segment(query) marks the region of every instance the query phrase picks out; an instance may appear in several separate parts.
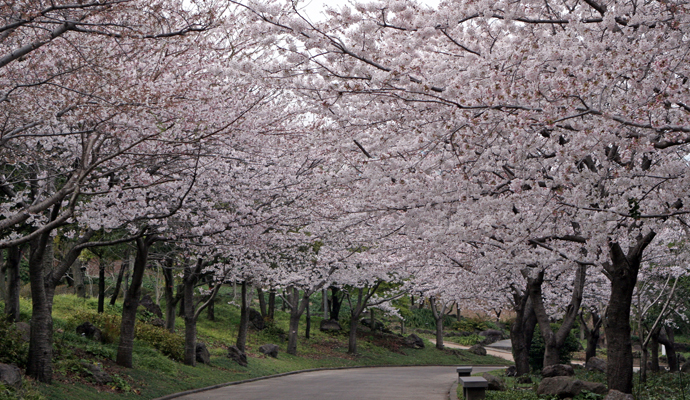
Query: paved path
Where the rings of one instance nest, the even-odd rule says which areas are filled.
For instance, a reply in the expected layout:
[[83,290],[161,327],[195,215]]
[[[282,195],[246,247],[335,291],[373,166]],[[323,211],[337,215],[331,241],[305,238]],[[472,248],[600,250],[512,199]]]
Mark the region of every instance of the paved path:
[[[512,352],[504,350],[500,348],[492,348],[488,346],[485,346],[488,355],[499,357],[510,361],[514,361],[513,359]],[[461,345],[445,340],[443,341],[444,347],[448,348],[468,350],[471,347],[467,346]],[[435,339],[429,339],[435,346],[436,343]]]
[[[293,400],[325,399],[342,400],[449,400],[449,393],[457,382],[456,366],[432,366],[430,367],[394,367],[362,368],[308,372],[245,383],[183,396],[177,399],[192,400],[259,400],[270,399]],[[474,367],[473,372],[485,372],[497,367]]]

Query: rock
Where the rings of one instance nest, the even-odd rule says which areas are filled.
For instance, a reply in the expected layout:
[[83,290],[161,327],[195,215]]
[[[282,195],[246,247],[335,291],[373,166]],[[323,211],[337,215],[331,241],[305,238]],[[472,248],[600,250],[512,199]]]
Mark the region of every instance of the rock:
[[415,334],[411,334],[403,340],[403,345],[406,347],[410,348],[421,349],[425,347],[423,340],[418,336]]
[[253,327],[255,329],[259,331],[265,329],[265,321],[263,317],[259,312],[252,308],[250,308],[249,311],[249,321]]
[[163,315],[161,309],[158,305],[154,303],[150,295],[147,294],[142,297],[139,302],[139,305],[144,307],[149,312],[157,317],[162,319]]
[[479,344],[475,344],[474,346],[470,347],[469,351],[477,355],[484,356],[488,355],[487,354],[486,350],[483,346]]
[[555,364],[557,365],[552,365],[544,367],[541,373],[543,377],[567,376],[574,376],[574,370],[572,366],[564,364]]
[[320,330],[324,332],[334,332],[341,331],[342,327],[337,320],[334,320],[331,319],[327,320],[322,320],[320,324]]
[[163,319],[159,318],[155,318],[150,321],[150,323],[154,326],[161,327],[165,327],[165,322]]
[[607,394],[608,390],[605,384],[595,382],[581,381],[584,387],[584,390],[586,390],[595,394],[603,396]]
[[228,357],[230,358],[236,362],[240,365],[244,367],[248,366],[246,354],[239,349],[236,345],[233,345],[228,348]]
[[524,376],[517,377],[517,383],[524,384],[532,384],[533,382],[530,376],[526,375],[522,375]]
[[17,366],[8,364],[4,364],[0,363],[0,383],[9,386],[19,389],[22,385],[22,377],[21,372]]
[[95,326],[91,323],[87,321],[80,325],[76,329],[76,333],[82,336],[98,341],[102,341],[102,333],[100,329]]
[[690,372],[690,362],[685,362],[681,367],[681,372]]
[[205,344],[201,342],[197,342],[196,345],[196,361],[207,365],[210,365],[210,354]]
[[677,360],[679,363],[683,363],[687,361],[686,357],[682,354],[677,354]]
[[558,396],[559,398],[574,397],[584,389],[584,386],[581,381],[562,376],[555,377],[543,378],[537,390],[538,395]]
[[506,391],[507,389],[506,385],[504,380],[499,377],[493,375],[488,373],[483,373],[482,377],[487,380],[488,384],[487,390],[500,391]]
[[279,346],[274,344],[266,344],[261,346],[260,345],[259,351],[263,354],[267,355],[274,358],[277,358],[278,353],[279,349]]
[[28,323],[24,322],[18,322],[15,324],[15,328],[21,333],[21,338],[23,342],[29,342],[30,340],[30,326]]
[[606,373],[607,369],[607,365],[606,361],[596,357],[590,357],[590,359],[586,361],[585,368],[589,371],[598,371],[604,373]]
[[511,366],[509,366],[505,371],[505,375],[510,377],[514,377],[517,376],[517,370],[515,366],[513,365]]
[[83,360],[80,364],[85,370],[89,376],[93,378],[96,384],[100,385],[104,385],[113,381],[112,377],[107,373],[103,370],[99,364],[91,363]]
[[[383,332],[385,328],[384,324],[380,321],[374,319],[374,326],[373,330],[376,331]],[[360,321],[361,325],[370,328],[368,329],[372,329],[371,323],[371,319],[370,319],[365,318]]]
[[480,337],[481,336],[486,338],[480,342],[482,345],[486,345],[491,344],[503,339],[503,333],[500,331],[492,329],[488,329],[490,330],[486,330],[479,333]]
[[630,394],[626,394],[622,392],[615,390],[610,390],[604,400],[634,400],[634,397]]

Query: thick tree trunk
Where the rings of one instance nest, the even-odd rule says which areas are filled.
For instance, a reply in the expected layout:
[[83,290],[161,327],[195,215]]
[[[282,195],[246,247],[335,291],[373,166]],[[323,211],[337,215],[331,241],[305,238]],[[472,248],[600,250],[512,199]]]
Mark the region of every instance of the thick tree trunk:
[[128,267],[128,259],[127,261],[123,260],[121,263],[120,270],[118,274],[114,291],[110,300],[110,306],[114,306],[119,295],[125,271]]
[[249,308],[247,288],[247,282],[243,281],[241,285],[241,306],[240,325],[238,331],[238,335],[236,345],[242,352],[246,352],[246,343],[249,320]]
[[516,315],[515,321],[511,327],[510,335],[511,339],[513,356],[516,367],[517,376],[521,376],[530,373],[529,355],[533,336],[537,321],[528,291],[520,294],[516,290],[513,294],[514,298],[514,304]]
[[72,264],[72,273],[74,280],[74,285],[75,293],[78,298],[86,298],[86,295],[84,279],[84,273],[82,269],[81,270],[82,263],[78,260]]
[[331,297],[329,313],[329,318],[336,321],[339,320],[339,314],[341,307],[343,299],[342,295],[339,296],[340,291],[336,286],[331,286]]
[[672,327],[668,326],[664,326],[661,330],[660,334],[658,337],[658,341],[665,346],[666,350],[669,369],[670,372],[677,372],[679,369],[679,364],[677,359],[677,355],[675,350],[674,331]]
[[163,269],[164,283],[165,281],[164,290],[164,294],[166,305],[166,329],[173,334],[175,332],[176,306],[178,299],[174,294],[173,262],[172,258],[168,258]]
[[659,351],[658,332],[657,335],[653,334],[650,340],[649,346],[650,358],[650,370],[653,372],[660,372],[659,359]]
[[267,319],[272,322],[274,320],[275,312],[275,303],[276,295],[275,290],[271,290],[268,297],[268,302]]
[[[215,306],[215,300],[211,298],[209,304],[208,302],[207,311],[207,319],[210,321],[215,321],[215,309],[214,304]],[[213,292],[215,287],[213,283],[209,283],[209,290]]]
[[593,325],[592,329],[589,329],[582,313],[580,313],[580,324],[586,340],[587,341],[586,354],[585,360],[588,360],[592,357],[596,357],[596,353],[598,344],[600,337],[600,328],[603,321],[596,311],[597,310],[591,310],[591,316]]
[[633,293],[636,283],[640,264],[644,250],[656,235],[653,231],[642,237],[638,237],[636,245],[630,248],[627,256],[623,251],[618,243],[610,243],[610,249],[611,263],[603,266],[611,283],[610,298],[606,312],[605,325],[605,332],[608,344],[607,351],[608,360],[607,377],[609,389],[631,394],[633,386],[633,365],[630,320],[630,311]]
[[20,304],[19,304],[21,284],[19,269],[21,258],[21,251],[19,246],[15,246],[7,249],[6,272],[7,270],[7,299],[5,305],[5,313],[9,321],[14,322],[19,322],[20,312]]
[[[298,332],[300,316],[298,313],[291,311],[289,320],[288,343],[287,353],[292,355],[296,355],[297,348]],[[295,309],[298,307],[292,307]]]
[[264,292],[261,287],[257,287],[257,295],[259,302],[259,307],[261,315],[264,319],[267,317],[267,306],[265,297]]
[[302,294],[300,301],[300,292],[298,288],[294,287],[288,287],[287,291],[288,295],[287,299],[289,303],[290,311],[290,322],[288,334],[288,346],[287,353],[289,354],[296,355],[298,336],[299,321],[302,315],[308,306],[311,293],[312,292],[306,291]]
[[194,303],[193,299],[194,291],[194,287],[196,280],[196,276],[191,266],[185,268],[184,277],[183,279],[184,283],[185,317],[184,315],[185,328],[184,365],[196,366],[196,321],[194,317]]
[[99,269],[99,273],[98,296],[98,308],[97,313],[104,313],[105,289],[105,266],[100,264]]
[[150,246],[155,240],[154,236],[145,238],[140,238],[136,240],[137,248],[136,258],[134,263],[131,283],[125,295],[122,314],[120,334],[120,340],[117,353],[116,362],[119,365],[128,368],[133,368],[132,357],[135,324],[136,320],[136,314],[140,296],[141,288]]
[[443,335],[443,318],[445,313],[446,305],[442,303],[441,310],[438,309],[438,303],[435,298],[432,297],[428,300],[430,301],[430,305],[435,322],[436,336],[436,343],[435,347],[440,350],[444,350]]
[[539,271],[536,277],[527,277],[530,297],[532,299],[534,311],[537,318],[545,346],[544,363],[544,367],[552,365],[560,364],[560,349],[563,345],[573,326],[579,311],[583,295],[586,273],[586,265],[579,264],[576,271],[573,283],[573,292],[561,325],[557,332],[553,332],[550,325],[550,320],[543,303],[542,290],[541,288],[544,280],[544,271]]
[[305,338],[308,339],[310,338],[311,321],[310,306],[308,302],[306,309],[306,319],[305,334]]
[[52,358],[53,326],[51,304],[46,293],[44,262],[44,258],[47,242],[51,239],[49,231],[31,242],[29,265],[29,270],[31,286],[32,306],[32,313],[29,349],[26,374],[31,377],[43,383],[52,383]]
[[350,321],[350,328],[348,344],[348,354],[357,354],[357,332],[359,315],[355,317],[353,313],[353,316]]

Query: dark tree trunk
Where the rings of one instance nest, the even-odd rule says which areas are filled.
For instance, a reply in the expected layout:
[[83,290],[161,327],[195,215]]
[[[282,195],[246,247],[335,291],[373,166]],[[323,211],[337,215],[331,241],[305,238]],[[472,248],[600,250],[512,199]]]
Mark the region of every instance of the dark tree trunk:
[[74,287],[76,296],[80,298],[86,298],[86,295],[84,279],[84,273],[81,267],[81,261],[77,261],[72,264],[72,273],[74,280]]
[[650,370],[653,372],[660,372],[659,359],[659,351],[658,332],[652,334],[649,344],[650,360],[651,366]]
[[520,376],[530,373],[529,355],[533,336],[537,321],[531,300],[528,292],[518,292],[516,288],[513,293],[516,316],[515,321],[511,327],[510,335],[512,344],[512,351],[517,373]]
[[4,249],[0,249],[0,301],[6,303],[7,299],[7,294],[6,273],[6,265],[4,257],[5,252]]
[[340,291],[337,287],[331,286],[330,288],[332,293],[330,302],[329,303],[329,318],[332,320],[339,321],[339,314],[344,296],[343,295],[339,295]]
[[672,327],[668,326],[664,326],[661,331],[658,337],[658,341],[665,346],[666,350],[669,369],[670,372],[676,372],[679,370],[679,366],[675,349],[674,332]]
[[126,293],[123,305],[120,334],[120,340],[117,353],[116,362],[120,366],[128,368],[132,368],[133,364],[132,359],[134,332],[137,308],[139,304],[140,292],[148,256],[149,249],[155,240],[155,237],[150,236],[145,238],[138,238],[136,241],[137,249],[136,256],[133,268],[132,280]]
[[189,266],[185,268],[183,280],[183,289],[185,316],[184,314],[185,326],[184,365],[196,366],[196,319],[194,307],[194,287],[198,279],[200,273],[203,267],[203,263],[200,258],[195,266]]
[[528,277],[529,294],[532,301],[535,314],[537,318],[545,346],[544,363],[544,367],[552,365],[560,364],[560,348],[562,347],[574,324],[579,311],[582,299],[586,274],[586,265],[580,263],[577,268],[573,283],[573,292],[561,325],[557,332],[553,332],[550,326],[550,320],[543,303],[542,290],[541,288],[544,280],[544,271],[539,271],[536,277]]
[[243,281],[241,285],[241,308],[240,325],[238,331],[238,335],[236,345],[241,352],[246,352],[246,343],[249,320],[249,308],[247,288],[247,282]]
[[350,328],[348,344],[348,354],[357,354],[357,330],[359,322],[358,321],[359,316],[355,317],[353,316],[350,321]]
[[436,332],[436,343],[435,347],[440,350],[444,350],[443,335],[443,319],[446,309],[446,305],[442,303],[441,310],[438,309],[438,304],[435,298],[431,297],[430,300],[430,305],[435,322]]
[[110,301],[110,306],[114,306],[119,295],[125,271],[128,267],[129,260],[123,260],[121,263],[120,270],[118,274],[114,291]]
[[[212,298],[211,300],[208,304],[207,309],[207,319],[210,321],[215,321],[215,309],[214,304],[215,306],[215,302]],[[214,291],[214,285],[213,283],[209,283],[209,290]]]
[[264,292],[261,287],[257,287],[257,296],[259,301],[259,305],[261,316],[265,319],[267,316],[267,307]]
[[105,289],[105,266],[100,264],[99,269],[99,273],[98,296],[98,313],[104,313]]
[[611,285],[610,298],[606,312],[605,325],[605,332],[608,344],[607,351],[608,358],[607,377],[609,389],[631,394],[633,386],[633,365],[630,320],[630,311],[633,293],[637,280],[639,268],[643,253],[648,244],[654,239],[656,233],[650,232],[646,236],[637,238],[635,246],[630,248],[626,256],[619,244],[614,242],[609,243],[611,262],[603,266]]
[[[52,356],[53,326],[51,305],[46,292],[44,264],[44,258],[47,242],[51,239],[49,231],[32,240],[30,247],[29,268],[32,302],[32,315],[30,331],[30,340],[26,374],[40,382],[51,384],[52,378]],[[53,211],[57,212],[55,207]]]
[[591,310],[591,316],[593,325],[592,329],[588,329],[586,322],[581,312],[580,317],[580,321],[583,332],[587,343],[585,360],[587,361],[592,357],[596,357],[596,352],[600,337],[600,328],[603,321],[596,311],[597,310]]
[[19,246],[15,246],[7,249],[6,272],[7,270],[7,299],[5,305],[5,313],[9,321],[15,322],[19,322],[20,310],[20,304],[19,304],[21,284],[19,269],[21,258],[21,251]]
[[[298,334],[299,322],[301,315],[298,313],[291,310],[289,320],[288,343],[287,353],[292,355],[296,355]],[[297,309],[299,307],[293,307],[293,309]]]
[[268,304],[267,317],[268,321],[272,321],[274,320],[275,310],[275,303],[276,295],[275,290],[271,290],[268,297]]
[[166,302],[166,329],[170,332],[175,333],[176,305],[180,298],[174,295],[173,258],[166,258],[166,264],[163,269],[163,274],[165,283],[164,294]]
[[284,312],[286,311],[287,307],[286,300],[285,302],[286,294],[286,293],[283,289],[283,294],[281,304],[281,311]]
[[359,319],[366,308],[370,299],[379,287],[380,281],[372,287],[367,289],[362,288],[358,290],[357,301],[355,305],[350,304],[351,316],[350,331],[348,347],[348,354],[357,354],[357,342],[356,331],[359,323]]
[[308,339],[310,338],[311,321],[310,306],[309,301],[307,302],[306,311],[306,321],[305,334],[305,338]]

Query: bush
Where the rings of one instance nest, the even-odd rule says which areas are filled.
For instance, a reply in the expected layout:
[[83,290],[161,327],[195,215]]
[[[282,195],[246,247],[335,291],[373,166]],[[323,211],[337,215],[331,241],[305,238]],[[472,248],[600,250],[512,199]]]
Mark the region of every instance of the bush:
[[456,321],[451,324],[451,328],[458,331],[463,332],[468,332],[483,331],[489,329],[489,324],[485,321],[477,317],[465,318],[464,316],[460,321]]
[[28,355],[28,343],[24,342],[21,337],[21,333],[17,330],[15,325],[4,318],[0,318],[0,362],[7,364],[14,364],[20,367],[25,367],[25,363]]
[[[543,365],[545,350],[545,345],[542,337],[537,325],[531,345],[529,357],[529,362],[532,369],[535,373],[539,373],[543,369]],[[563,345],[559,350],[559,362],[562,364],[566,364],[570,362],[572,358],[572,352],[578,351],[580,348],[580,344],[572,329],[568,335]],[[555,333],[561,326],[557,324],[551,324],[551,328]]]
[[[411,328],[435,329],[436,323],[431,309],[412,309],[408,311],[410,312],[402,313],[405,321],[405,325]],[[443,326],[451,326],[454,322],[453,317],[449,315],[444,315],[443,320]]]

